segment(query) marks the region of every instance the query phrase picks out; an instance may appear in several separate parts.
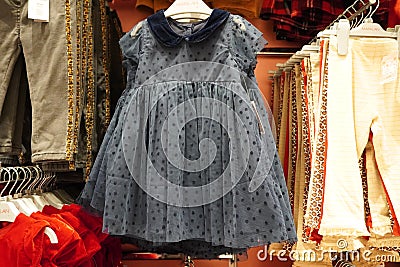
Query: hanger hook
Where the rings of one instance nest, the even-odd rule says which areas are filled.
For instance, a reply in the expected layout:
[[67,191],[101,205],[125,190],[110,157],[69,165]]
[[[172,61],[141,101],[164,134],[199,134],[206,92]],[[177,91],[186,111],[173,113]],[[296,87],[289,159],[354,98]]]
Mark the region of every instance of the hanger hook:
[[33,190],[35,191],[39,189],[39,187],[41,180],[42,179],[40,170],[38,166],[34,166],[33,168],[36,173],[35,180],[33,181],[35,181],[33,186]]
[[21,194],[23,188],[25,184],[26,178],[26,174],[23,167],[16,167],[17,171],[21,171],[23,174],[22,178],[21,178],[22,180],[20,184],[16,190],[16,194],[18,195]]
[[35,190],[35,187],[38,181],[38,172],[37,172],[35,167],[29,167],[34,169],[30,172],[31,176],[31,179],[33,179],[32,183],[29,185],[28,190],[30,192],[31,192]]
[[[6,184],[0,193],[0,197],[3,197],[3,193],[4,193],[11,180],[10,170],[9,172],[8,168],[2,168],[0,174],[1,175],[4,170],[6,172],[8,176],[8,180]],[[4,179],[5,181],[5,176]]]
[[31,169],[28,167],[23,167],[25,175],[27,182],[22,189],[22,193],[23,192],[27,194],[30,194],[30,189],[32,177],[33,175]]
[[26,184],[24,184],[23,188],[21,190],[22,193],[29,194],[29,190],[30,182],[32,179],[32,175],[31,171],[29,167],[23,167],[24,172],[26,180],[27,180]]
[[351,21],[350,28],[353,28],[357,26],[358,22],[358,17],[356,17]]
[[378,9],[380,5],[380,0],[377,0],[377,3],[375,8],[371,13],[369,17],[369,18],[373,18],[372,17]]
[[47,184],[50,179],[52,179],[52,178],[49,174],[44,172],[41,170],[39,171],[41,171],[43,175],[42,175],[43,177],[41,182],[39,186],[39,190],[43,191],[45,187],[46,188],[47,188]]
[[15,187],[19,179],[19,175],[16,168],[14,167],[10,167],[11,175],[12,179],[10,179],[14,182],[13,185],[9,191],[9,196],[10,196],[14,195],[12,194]]
[[36,189],[40,191],[41,193],[43,189],[44,182],[46,182],[47,178],[45,174],[41,169],[39,166],[35,166],[35,169],[38,175],[38,181]]
[[373,10],[373,8],[371,5],[368,9],[368,12],[364,19],[364,22],[368,17],[369,19],[369,17],[371,14]]
[[43,189],[44,184],[47,180],[47,177],[45,173],[43,172],[39,166],[36,166],[37,170],[39,174],[39,176],[40,182],[38,186],[38,190],[42,191]]
[[45,184],[45,188],[51,188],[55,185],[53,183],[55,180],[56,176],[54,172],[50,172],[49,174],[48,172],[48,179],[47,179]]
[[363,23],[364,19],[364,12],[362,12],[361,15],[361,17],[359,21],[355,26],[356,27],[357,27]]

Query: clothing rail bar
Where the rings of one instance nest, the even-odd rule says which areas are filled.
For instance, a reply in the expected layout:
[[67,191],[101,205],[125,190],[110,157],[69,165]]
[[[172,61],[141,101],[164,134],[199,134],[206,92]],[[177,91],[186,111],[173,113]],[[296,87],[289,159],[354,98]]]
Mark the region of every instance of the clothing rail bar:
[[[347,8],[334,20],[324,29],[328,29],[331,27],[341,19],[346,19],[350,21],[351,21],[361,14],[370,7],[377,2],[375,1],[377,0],[367,0],[369,1],[363,0],[356,0],[352,5]],[[316,41],[317,37],[316,35],[309,43],[310,44]],[[357,9],[357,6],[361,6],[359,7]]]

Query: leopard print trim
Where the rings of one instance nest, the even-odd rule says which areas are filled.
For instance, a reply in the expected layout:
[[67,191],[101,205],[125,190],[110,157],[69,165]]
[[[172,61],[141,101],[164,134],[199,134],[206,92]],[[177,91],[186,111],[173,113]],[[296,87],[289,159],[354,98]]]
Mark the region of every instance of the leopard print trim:
[[297,101],[297,76],[299,75],[298,66],[296,66],[291,73],[291,87],[290,85],[291,91],[291,117],[292,115],[291,124],[291,133],[290,137],[291,147],[290,153],[291,171],[288,178],[290,204],[292,208],[292,211],[294,211],[294,207],[295,185],[296,171],[297,159],[297,155],[298,147],[297,149],[298,135],[298,124]]
[[291,166],[291,172],[288,174],[287,181],[289,193],[289,198],[292,210],[294,212],[294,207],[295,185],[295,176],[296,172],[297,154],[298,128],[297,97],[296,93],[297,89],[296,78],[297,75],[294,69],[291,72],[290,83],[291,81],[290,87],[290,91],[291,117],[290,146],[290,152],[289,158]]
[[273,108],[273,116],[275,125],[279,122],[278,118],[280,99],[280,76],[274,76],[273,81],[273,86],[272,90],[273,96],[272,100]]
[[73,149],[75,153],[77,153],[78,147],[78,133],[80,118],[80,112],[81,98],[83,94],[81,81],[82,77],[82,52],[81,47],[82,43],[81,34],[83,26],[82,25],[82,1],[76,1],[76,18],[77,22],[76,29],[76,58],[77,62],[76,73],[76,96],[75,117],[76,115],[75,123],[74,136],[75,140]]
[[104,128],[107,129],[110,122],[111,112],[111,104],[110,91],[109,58],[108,31],[109,33],[108,27],[106,9],[106,4],[105,0],[100,0],[100,17],[101,21],[102,41],[102,63],[104,72],[105,86],[105,117]]
[[303,60],[302,65],[302,72],[303,76],[301,89],[301,95],[302,121],[302,125],[303,147],[305,160],[304,167],[305,172],[304,181],[304,189],[302,205],[303,215],[303,221],[302,242],[308,242],[308,237],[306,233],[306,228],[304,215],[305,215],[307,207],[307,202],[309,190],[309,183],[311,175],[311,150],[310,139],[309,130],[310,132],[309,113],[308,97],[307,90],[313,89],[309,86],[313,84],[308,82],[311,77],[309,74],[309,69],[306,69],[305,65]]
[[315,164],[311,179],[312,179],[312,184],[310,190],[311,194],[309,200],[310,206],[308,222],[307,226],[313,229],[319,229],[320,222],[322,218],[324,187],[324,183],[326,167],[325,163],[327,150],[327,119],[328,75],[328,56],[329,52],[328,47],[328,41],[326,41],[321,44],[326,46],[325,62],[323,62],[323,81],[320,105],[321,107],[319,116],[318,133],[316,139],[316,143],[315,154],[316,152]]
[[[72,163],[73,159],[73,148],[74,142],[73,138],[74,130],[74,75],[72,43],[72,37],[71,14],[71,5],[70,0],[65,0],[65,27],[66,31],[67,61],[68,88],[68,120],[67,129],[66,152],[66,160]],[[70,164],[70,168],[73,166]]]
[[[271,89],[272,89],[270,94],[271,98],[270,99],[270,103],[272,103],[273,105],[274,101],[275,96],[276,98],[275,94],[276,80],[276,78],[274,77],[271,82]],[[274,108],[272,105],[272,109]]]
[[[393,229],[395,224],[395,220],[392,213],[392,211],[389,207],[389,217],[391,225],[392,231]],[[389,202],[387,202],[387,206],[390,207]]]
[[[123,32],[120,24],[118,19],[114,16],[112,16],[112,19],[113,25],[115,28],[117,32],[119,38],[117,39],[121,39],[123,36]],[[122,77],[127,77],[126,72],[124,67],[121,67]],[[123,60],[123,55],[121,49],[119,49],[120,59],[122,63]],[[126,81],[124,78],[123,81],[122,87],[125,88],[126,86]],[[109,43],[111,43],[110,36],[109,34]],[[111,54],[110,52],[109,54]]]
[[[314,103],[314,89],[313,82],[312,67],[310,58],[307,58],[307,66],[306,70],[307,74],[307,81],[305,81],[307,84],[307,91],[306,91],[308,115],[309,119],[308,121],[309,125],[308,127],[309,129],[310,151],[310,156],[312,156],[314,151],[315,129],[315,121],[314,108],[317,103]],[[310,162],[312,162],[312,158],[311,157]]]
[[400,253],[400,247],[391,247],[385,246],[387,247],[381,247],[377,248],[378,250],[388,252],[396,252]]
[[[92,148],[92,144],[94,124],[94,114],[95,104],[94,79],[93,58],[94,54],[93,41],[93,30],[92,21],[88,25],[88,34],[87,38],[88,44],[88,58],[87,62],[88,80],[86,97],[86,115],[85,119],[86,137],[86,150],[87,156],[86,161],[85,180],[88,180],[92,164],[92,155],[93,153]],[[91,9],[91,0],[85,0],[85,5]]]
[[[284,105],[283,101],[284,97],[284,87],[286,76],[285,72],[283,72],[280,81],[280,98],[279,107],[277,127],[277,136],[279,137],[280,136],[281,124],[283,109],[283,105]],[[279,139],[278,137],[277,139],[276,144],[277,148],[279,148]]]
[[366,151],[364,150],[359,161],[359,166],[362,183],[363,194],[364,204],[365,220],[367,223],[368,218],[370,218],[371,214],[368,198],[368,182],[367,178],[366,159]]

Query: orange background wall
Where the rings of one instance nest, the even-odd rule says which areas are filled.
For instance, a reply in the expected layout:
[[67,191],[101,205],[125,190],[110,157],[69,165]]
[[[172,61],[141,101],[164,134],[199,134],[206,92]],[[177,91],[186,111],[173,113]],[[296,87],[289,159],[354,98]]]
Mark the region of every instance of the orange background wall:
[[[288,56],[280,56],[258,55],[258,64],[256,70],[256,75],[259,86],[261,90],[267,99],[270,100],[271,96],[271,82],[268,78],[268,70],[276,70],[276,63],[284,63],[288,58]],[[113,6],[117,11],[122,24],[123,30],[125,32],[129,31],[136,23],[152,14],[152,10],[145,8],[136,9],[131,0],[126,2],[119,2],[118,6]],[[255,19],[250,21],[260,30],[264,33],[264,38],[269,42],[268,47],[273,48],[298,47],[301,45],[277,40],[276,41],[271,22]],[[272,262],[268,261],[262,261],[258,260],[257,255],[258,251],[264,248],[252,248],[248,253],[249,259],[244,262],[239,262],[238,267],[287,267],[291,266],[291,263],[285,262],[279,262],[275,260]],[[125,261],[123,266],[130,267],[154,267],[158,266],[167,267],[179,267],[183,266],[182,261],[171,260],[161,261],[142,260],[142,261],[134,260],[136,261]],[[227,260],[195,260],[195,267],[226,267],[230,265]]]

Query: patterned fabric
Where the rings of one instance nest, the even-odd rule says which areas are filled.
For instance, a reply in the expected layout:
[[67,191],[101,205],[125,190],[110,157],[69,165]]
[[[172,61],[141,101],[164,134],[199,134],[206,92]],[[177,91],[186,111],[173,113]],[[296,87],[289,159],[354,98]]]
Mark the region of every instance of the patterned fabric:
[[321,1],[293,1],[277,0],[273,1],[269,0],[264,0],[260,18],[274,20],[274,30],[276,31],[277,39],[293,40],[300,41],[306,41],[312,39],[318,32],[322,30],[344,10],[343,1],[331,1],[327,0]]
[[281,100],[282,105],[280,115],[280,122],[278,148],[279,157],[282,163],[284,170],[285,177],[288,177],[288,163],[289,141],[289,121],[290,93],[291,75],[291,71],[284,71],[282,102]]
[[323,0],[316,1],[318,0],[309,0],[305,1],[297,0],[291,0],[291,17],[295,19],[305,19],[310,22],[315,22],[326,21],[330,18],[334,19],[336,15],[337,16],[343,12],[344,6],[342,1]]
[[281,78],[280,76],[276,76],[274,77],[273,86],[273,96],[272,100],[273,106],[272,111],[274,119],[274,122],[276,126],[277,136],[279,136],[278,128],[279,126],[279,113],[281,96],[281,92],[280,88]]
[[306,234],[306,229],[304,221],[304,215],[306,214],[311,174],[311,154],[312,156],[311,143],[312,137],[310,136],[311,126],[310,121],[309,110],[307,110],[311,107],[307,104],[310,102],[308,96],[308,91],[312,91],[312,75],[310,71],[311,63],[309,59],[305,59],[302,63],[303,79],[304,77],[303,84],[301,90],[301,100],[302,133],[303,140],[302,138],[304,161],[304,180],[303,193],[298,197],[302,198],[302,204],[301,208],[302,212],[302,218],[300,222],[302,227],[297,231],[301,230],[302,235],[301,238],[302,242],[308,241],[308,237]]
[[[285,73],[283,73],[280,79],[279,90],[280,95],[279,99],[278,116],[277,114],[278,119],[277,121],[278,125],[277,130],[277,139],[276,143],[277,145],[278,151],[280,151],[279,148],[280,134],[282,125],[282,120],[284,109],[283,111],[285,104],[286,106],[285,98],[287,102],[287,94],[285,94],[285,83],[286,77]],[[282,158],[280,155],[280,159],[282,160]]]
[[289,151],[288,158],[289,156],[288,163],[288,171],[287,182],[289,193],[289,198],[292,209],[294,212],[294,205],[295,183],[296,172],[297,154],[298,150],[297,146],[298,138],[298,123],[297,100],[297,83],[299,70],[298,72],[298,65],[291,73],[290,96],[289,119]]
[[[103,230],[113,235],[123,236],[144,249],[155,252],[184,253],[194,257],[213,258],[222,253],[236,253],[252,247],[270,243],[297,240],[283,173],[261,94],[255,82],[254,71],[256,60],[255,53],[264,47],[265,42],[260,31],[243,18],[215,8],[209,19],[192,27],[167,18],[162,11],[141,22],[122,38],[120,42],[125,58],[124,62],[128,72],[127,89],[111,122],[89,180],[79,199],[80,203],[96,209],[104,218]],[[211,183],[219,184],[219,177],[223,177],[223,187],[208,188]],[[208,142],[215,144],[215,157],[211,152]],[[215,99],[222,107],[208,102]],[[200,70],[206,70],[212,66],[206,73],[198,75]],[[246,143],[250,144],[250,150],[246,153]],[[225,191],[226,186],[233,186],[231,190]],[[248,154],[248,161],[241,157]],[[230,109],[239,117],[232,116]],[[233,183],[236,176],[239,183]],[[198,114],[202,116],[191,119]]]
[[[319,229],[320,221],[322,217],[324,190],[325,166],[327,143],[327,100],[328,64],[327,60],[328,56],[328,49],[329,41],[324,39],[321,43],[321,65],[320,63],[322,81],[320,88],[321,92],[319,101],[319,112],[315,125],[316,123],[315,149],[312,156],[313,160],[310,182],[305,223],[308,229],[310,235],[311,235],[317,232],[313,230]],[[313,237],[314,240],[319,238],[317,237]]]
[[365,220],[368,227],[372,226],[370,222],[371,218],[371,213],[368,198],[368,181],[367,177],[366,160],[366,152],[364,151],[359,161],[360,175],[361,175],[363,192],[364,204]]
[[[400,239],[396,210],[398,206],[398,183],[398,164],[392,163],[398,161],[399,127],[395,128],[399,111],[397,103],[400,98],[398,74],[393,71],[390,76],[385,68],[390,61],[393,67],[398,65],[396,41],[388,38],[366,38],[350,39],[348,56],[344,57],[337,54],[337,36],[331,36],[329,40],[320,40],[320,53],[314,53],[304,59],[301,65],[301,93],[293,90],[293,72],[297,73],[297,64],[291,69],[286,67],[281,79],[290,81],[284,83],[282,96],[289,95],[285,100],[280,99],[280,112],[275,115],[279,117],[280,140],[279,147],[280,156],[288,160],[288,165],[284,165],[288,174],[287,182],[292,203],[299,241],[292,247],[292,252],[299,253],[305,250],[320,248],[343,251],[363,249],[386,251],[398,251]],[[298,103],[296,122],[294,103]],[[355,266],[374,266],[364,262]],[[304,264],[301,260],[293,265],[298,266]],[[285,127],[289,127],[289,131],[281,131]],[[285,105],[289,105],[289,111],[285,110]],[[295,142],[294,136],[302,141]],[[293,169],[294,165],[296,169],[294,176]],[[308,262],[303,262],[308,267]]]

